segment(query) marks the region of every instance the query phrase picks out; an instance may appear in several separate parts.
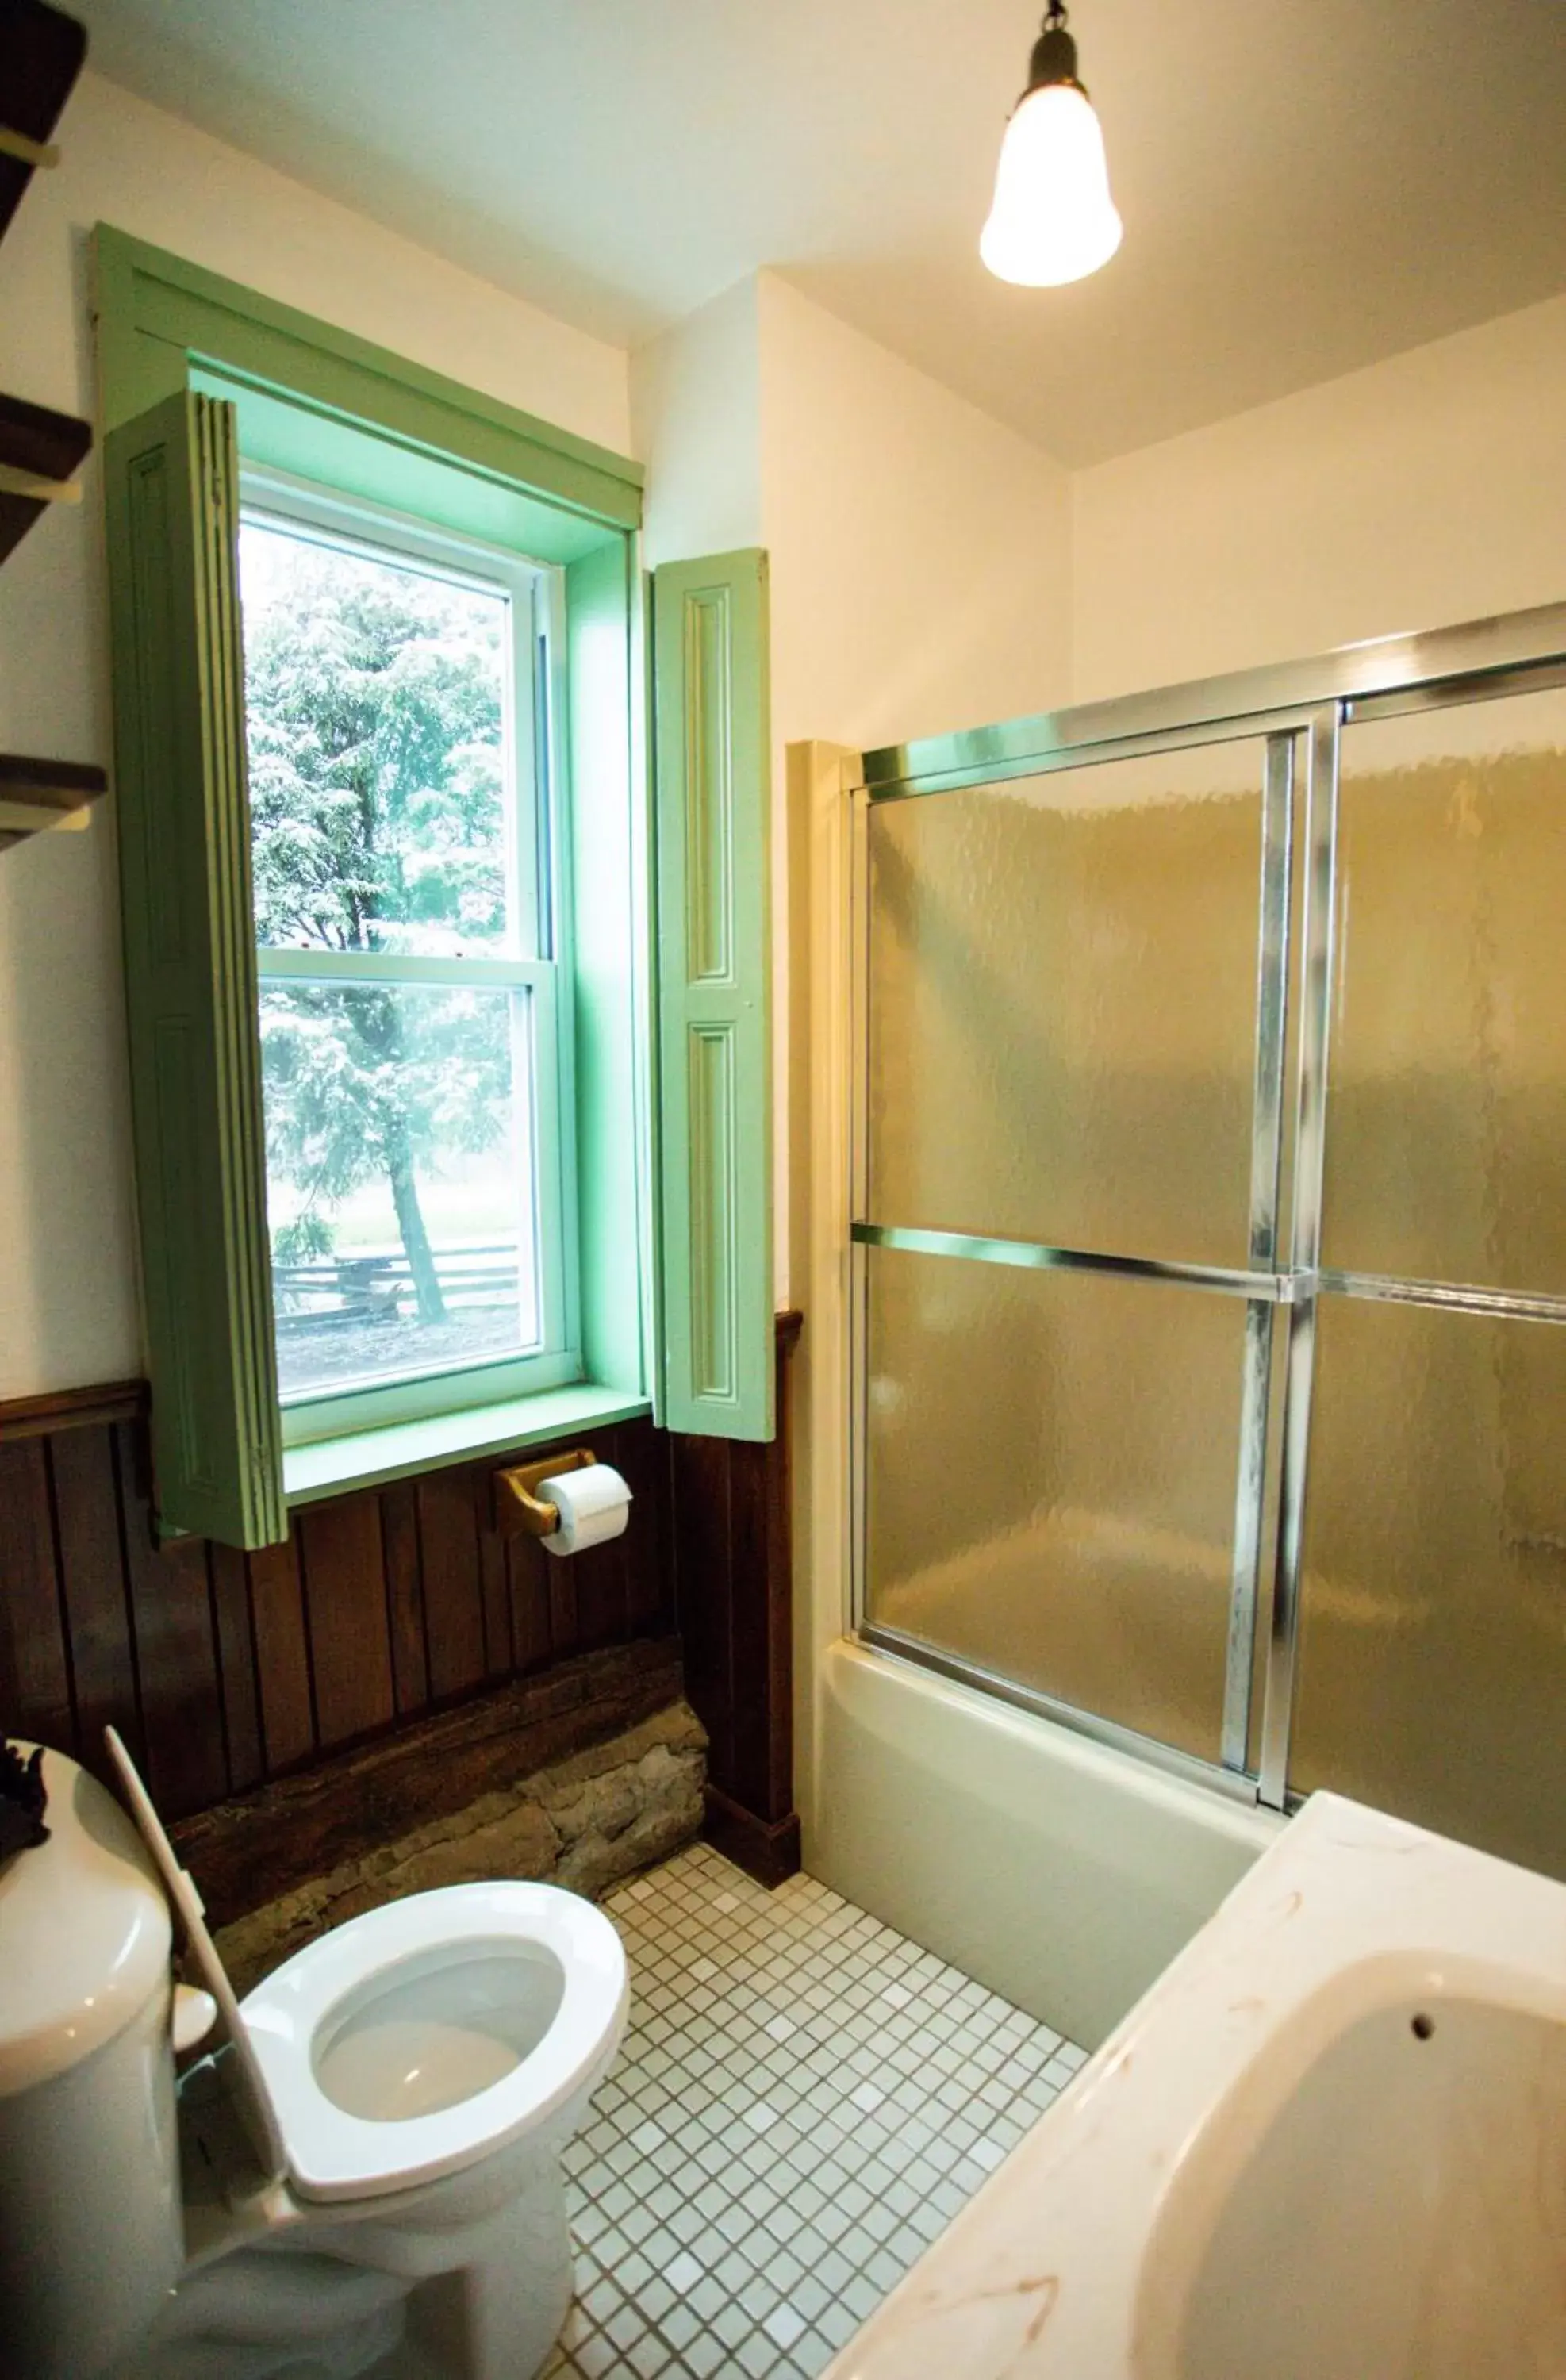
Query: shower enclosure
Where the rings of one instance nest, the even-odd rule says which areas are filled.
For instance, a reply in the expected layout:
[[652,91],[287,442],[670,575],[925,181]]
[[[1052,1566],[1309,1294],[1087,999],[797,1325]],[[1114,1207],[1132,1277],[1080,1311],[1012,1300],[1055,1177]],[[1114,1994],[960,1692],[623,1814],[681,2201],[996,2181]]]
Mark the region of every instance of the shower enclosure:
[[1326,1784],[1535,1865],[1566,1874],[1566,611],[1558,608],[868,755],[856,815],[852,1526],[856,1622],[861,1638],[1243,1798],[1275,1807]]

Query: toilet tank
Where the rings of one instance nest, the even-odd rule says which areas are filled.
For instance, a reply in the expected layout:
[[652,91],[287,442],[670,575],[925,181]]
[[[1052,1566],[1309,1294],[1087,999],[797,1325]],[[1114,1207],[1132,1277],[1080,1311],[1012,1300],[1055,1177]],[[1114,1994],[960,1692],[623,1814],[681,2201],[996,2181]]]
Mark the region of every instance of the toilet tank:
[[135,1828],[108,1791],[67,1756],[44,1752],[48,1840],[0,1863],[0,2373],[31,2380],[98,2380],[140,2338],[180,2275],[183,2251],[171,2039],[171,1928],[167,1905]]

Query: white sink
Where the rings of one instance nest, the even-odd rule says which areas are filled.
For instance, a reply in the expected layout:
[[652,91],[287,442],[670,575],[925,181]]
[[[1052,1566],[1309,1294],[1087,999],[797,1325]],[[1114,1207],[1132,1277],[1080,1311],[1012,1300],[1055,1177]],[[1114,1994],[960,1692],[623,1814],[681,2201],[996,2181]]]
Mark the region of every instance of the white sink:
[[1313,1800],[831,2368],[834,2380],[1562,2380],[1566,2373],[1566,1888],[1329,1794]]

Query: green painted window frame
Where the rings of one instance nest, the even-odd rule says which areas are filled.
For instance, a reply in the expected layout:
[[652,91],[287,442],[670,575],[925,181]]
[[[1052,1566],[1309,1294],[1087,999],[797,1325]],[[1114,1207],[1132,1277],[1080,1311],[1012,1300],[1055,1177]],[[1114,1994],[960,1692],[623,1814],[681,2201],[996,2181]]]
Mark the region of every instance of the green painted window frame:
[[[642,714],[645,672],[637,544],[642,475],[638,465],[101,224],[93,257],[115,665],[124,885],[139,1184],[176,1160],[182,1113],[157,1114],[158,1090],[138,1052],[148,996],[137,962],[154,891],[146,821],[148,709],[131,681],[162,589],[139,583],[127,499],[152,422],[236,420],[242,461],[325,485],[560,565],[565,587],[565,700],[574,855],[567,894],[576,962],[572,984],[582,1419],[648,1410],[656,1390],[650,946],[651,837]],[[250,940],[251,961],[214,962],[206,994],[217,1011],[209,1103],[224,1111],[237,1156],[221,1213],[234,1361],[261,1385],[236,1421],[226,1458],[253,1487],[198,1496],[174,1438],[168,1350],[195,1329],[178,1266],[144,1185],[140,1207],[161,1524],[249,1546],[274,1542],[285,1530],[285,1504],[574,1427],[570,1387],[540,1395],[535,1433],[520,1401],[394,1424],[283,1452],[269,1346],[269,1272],[255,1202],[260,1123],[248,862],[234,852],[237,794],[232,753],[206,826],[209,885],[223,895],[223,949]],[[206,676],[173,655],[187,744],[205,733]],[[225,592],[220,708],[231,729],[238,647],[232,588]],[[201,471],[191,466],[192,549],[214,545]]]
[[769,574],[765,552],[748,549],[662,565],[654,574],[653,625],[656,779],[659,790],[658,869],[662,1416],[675,1431],[764,1441],[775,1436],[771,1010],[771,783]]
[[[539,510],[536,528],[514,541],[547,560],[570,560],[601,543],[608,531],[635,532],[641,523],[642,467],[352,334],[101,223],[93,234],[94,296],[103,432],[108,432],[199,380],[203,365],[256,394],[259,421],[273,407],[273,432],[286,441],[297,434],[274,407],[311,413],[318,456],[343,427],[374,425],[403,448],[411,489],[420,470],[454,460],[492,483],[473,501]],[[573,540],[563,516],[581,525],[572,552],[553,552],[548,539]],[[298,474],[333,485],[336,476],[329,464]],[[426,507],[415,500],[403,508],[420,515]],[[260,459],[288,465],[257,447]]]

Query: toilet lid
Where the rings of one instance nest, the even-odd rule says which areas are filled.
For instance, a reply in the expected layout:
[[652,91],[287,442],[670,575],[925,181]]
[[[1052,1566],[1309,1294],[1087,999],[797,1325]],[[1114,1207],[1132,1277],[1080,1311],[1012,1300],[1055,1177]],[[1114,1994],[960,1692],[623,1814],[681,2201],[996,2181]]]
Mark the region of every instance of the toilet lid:
[[263,2184],[285,2178],[288,2163],[277,2115],[235,1994],[204,1919],[204,1904],[191,1877],[180,1864],[138,1771],[115,1727],[105,1728],[106,1743],[132,1814],[154,1862],[204,1985],[215,2001],[234,2055],[222,2065],[229,2095],[257,2158]]

